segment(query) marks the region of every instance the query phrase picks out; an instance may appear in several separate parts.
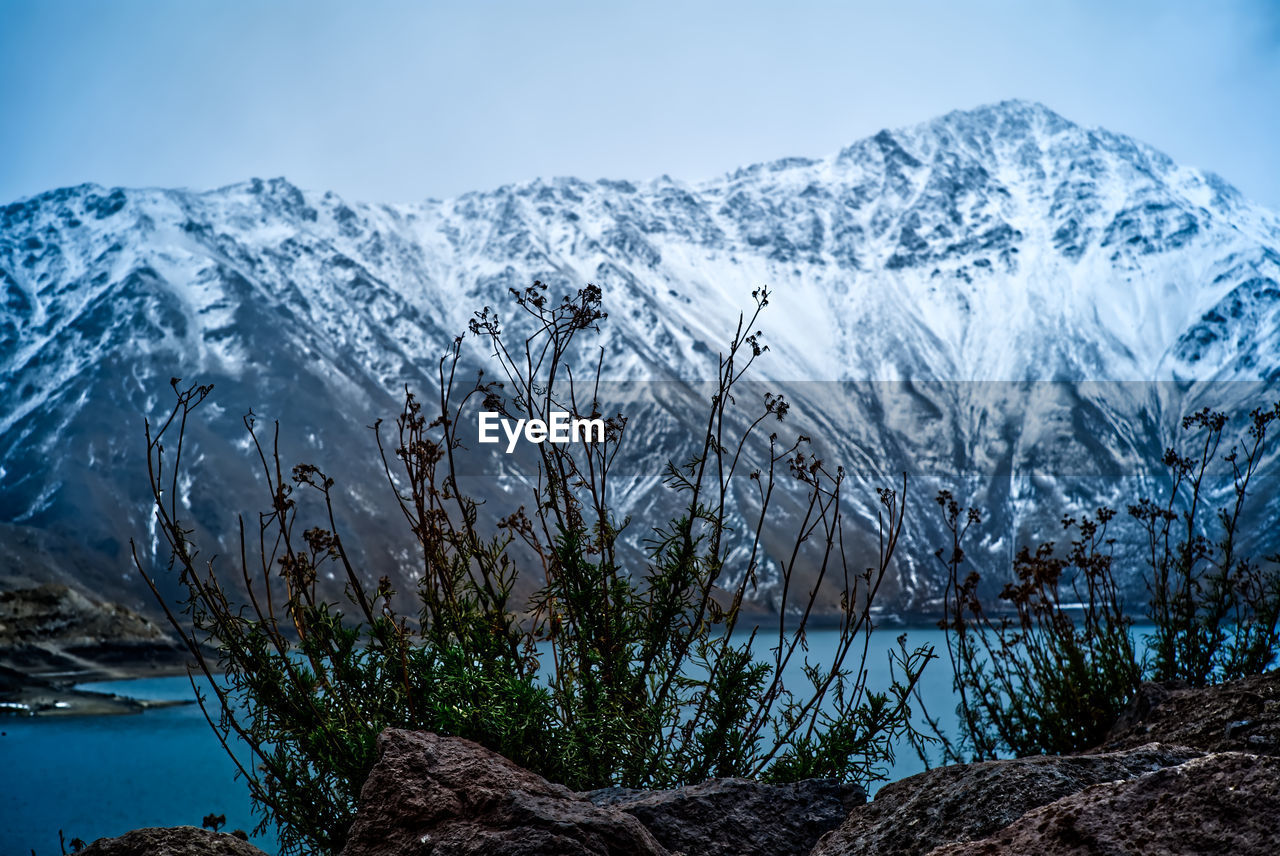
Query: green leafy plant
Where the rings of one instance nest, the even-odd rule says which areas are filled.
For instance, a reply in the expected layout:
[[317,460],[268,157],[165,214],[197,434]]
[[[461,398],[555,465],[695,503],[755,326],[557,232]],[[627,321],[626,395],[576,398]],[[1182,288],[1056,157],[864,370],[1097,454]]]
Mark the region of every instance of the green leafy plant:
[[[606,320],[599,289],[590,286],[555,303],[539,283],[511,294],[517,311],[513,335],[489,307],[474,315],[467,336],[488,351],[501,379],[461,383],[468,337],[457,337],[440,363],[432,406],[409,392],[391,435],[375,424],[378,461],[416,545],[418,615],[401,614],[390,579],[357,567],[337,525],[335,482],[313,465],[282,466],[278,422],[266,442],[251,414],[245,421],[270,500],[253,533],[241,517],[239,557],[232,570],[199,552],[176,491],[186,423],[212,387],[172,383],[177,401],[167,420],[146,430],[157,524],[186,597],[170,605],[135,548],[135,561],[190,649],[207,688],[200,702],[268,824],[274,823],[287,852],[340,851],[382,730],[391,725],[469,737],[570,788],[676,786],[715,776],[749,776],[781,782],[815,775],[864,782],[882,776],[899,740],[920,740],[911,723],[911,695],[932,651],[900,646],[891,659],[892,684],[875,692],[865,682],[871,606],[889,568],[903,525],[904,497],[896,490],[881,490],[881,546],[873,564],[858,566],[844,551],[844,473],[813,456],[803,436],[787,443],[761,426],[784,420],[789,404],[771,394],[750,410],[736,401],[742,376],[767,349],[752,329],[769,296],[763,291],[720,358],[700,437],[688,457],[665,468],[671,519],[651,522],[639,554],[622,539],[632,521],[616,516],[615,462],[628,425],[624,414],[601,414],[599,356],[591,384],[576,381],[582,338]],[[548,419],[554,411],[604,421],[604,438],[592,443],[541,444],[529,493],[498,516],[464,491],[464,416],[476,405],[510,418]],[[765,630],[742,621],[766,562],[763,544],[782,494],[799,498],[796,531],[776,570],[781,590],[775,641],[762,656]],[[837,646],[819,662],[808,658],[806,633],[822,585],[834,583],[841,591]],[[320,583],[335,565],[345,585],[340,595]],[[799,663],[804,686],[788,685],[783,675]],[[742,532],[726,523],[733,512],[749,521]],[[527,599],[516,592],[532,577],[538,582]],[[748,487],[754,504],[742,502],[737,486]]]
[[937,551],[948,572],[945,627],[954,669],[954,685],[959,697],[960,747],[947,746],[948,755],[986,760],[1008,751],[1017,756],[1078,751],[1099,743],[1142,679],[1131,634],[1132,619],[1124,614],[1113,574],[1113,541],[1105,536],[1114,512],[1102,507],[1093,518],[1064,518],[1061,526],[1071,540],[1061,555],[1053,542],[1043,542],[1034,551],[1022,546],[1013,562],[1014,579],[1006,584],[998,597],[1011,608],[992,616],[984,609],[979,593],[980,575],[972,571],[961,580],[957,571],[964,561],[962,542],[969,524],[981,520],[976,511],[962,509],[948,491],[936,497],[953,540],[950,552]]
[[1207,489],[1211,466],[1217,458],[1227,420],[1224,414],[1205,409],[1183,419],[1183,428],[1193,436],[1192,452],[1185,455],[1170,447],[1163,458],[1173,485],[1163,506],[1145,498],[1128,508],[1145,532],[1144,554],[1150,571],[1147,576],[1150,599],[1148,615],[1155,627],[1150,642],[1150,672],[1154,680],[1183,680],[1195,686],[1262,672],[1275,659],[1280,643],[1276,622],[1280,619],[1280,572],[1273,566],[1280,558],[1269,557],[1270,568],[1241,554],[1239,543],[1242,517],[1254,478],[1264,454],[1268,429],[1280,415],[1280,402],[1270,410],[1255,409],[1243,440],[1220,459],[1231,471],[1230,499],[1224,506],[1212,510]]
[[[1144,579],[1150,596],[1147,615],[1154,627],[1139,640],[1119,595],[1114,564],[1114,543],[1106,531],[1116,512],[1104,506],[1091,517],[1061,521],[1070,541],[1064,553],[1051,541],[1020,549],[1013,563],[1013,578],[1000,592],[1001,609],[991,615],[980,596],[981,574],[967,566],[963,543],[970,527],[982,519],[978,510],[963,508],[947,490],[936,497],[953,543],[936,554],[947,572],[944,627],[957,695],[960,733],[953,743],[931,719],[949,760],[988,759],[1003,754],[1070,753],[1100,744],[1142,679],[1185,681],[1198,686],[1264,671],[1280,652],[1280,579],[1279,556],[1260,563],[1240,554],[1240,529],[1250,488],[1262,460],[1268,427],[1280,414],[1280,404],[1271,410],[1255,410],[1241,442],[1219,458],[1226,417],[1205,408],[1182,421],[1190,455],[1169,447],[1162,459],[1172,478],[1169,495],[1163,504],[1144,498],[1128,508],[1143,534]],[[1230,475],[1230,501],[1208,513],[1210,468],[1220,461]],[[1217,527],[1204,525],[1207,515]]]

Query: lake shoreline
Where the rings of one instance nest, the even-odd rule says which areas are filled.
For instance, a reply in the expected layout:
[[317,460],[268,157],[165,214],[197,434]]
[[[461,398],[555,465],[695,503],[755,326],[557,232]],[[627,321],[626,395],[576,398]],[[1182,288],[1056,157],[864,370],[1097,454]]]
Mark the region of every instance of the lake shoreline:
[[98,601],[67,585],[48,584],[0,592],[0,716],[62,716],[128,714],[177,703],[144,701],[117,694],[82,689],[79,685],[101,681],[131,680],[187,674],[191,651],[154,621],[122,605]]
[[8,664],[15,659],[12,651],[5,651],[3,657],[5,664],[0,664],[0,716],[41,717],[92,716],[134,714],[153,709],[195,703],[190,700],[143,700],[116,693],[106,693],[82,688],[83,684],[107,681],[126,681],[185,675],[189,672],[185,663],[166,662],[160,663],[146,659],[79,670],[73,673],[59,672],[51,675],[14,668]]
[[[188,675],[195,662],[185,645],[151,619],[120,604],[97,601],[66,585],[47,584],[0,593],[0,717],[94,716],[139,713],[152,708],[190,702],[158,702],[135,699],[125,694],[105,693],[82,688],[83,684]],[[879,613],[872,616],[876,630],[894,636],[912,629],[937,629],[937,616],[917,613]],[[754,625],[763,639],[778,631],[778,616],[760,613],[743,615],[735,634],[748,634]],[[840,628],[840,615],[815,614],[808,617],[807,631],[819,633]],[[216,651],[205,651],[207,661],[216,664]]]
[[[126,696],[81,689],[71,684],[58,684],[12,670],[0,668],[0,715],[39,718],[77,716],[94,716],[136,714],[152,709],[191,704],[195,702],[183,700],[156,701],[135,699]],[[127,679],[165,676],[159,673],[140,671]]]

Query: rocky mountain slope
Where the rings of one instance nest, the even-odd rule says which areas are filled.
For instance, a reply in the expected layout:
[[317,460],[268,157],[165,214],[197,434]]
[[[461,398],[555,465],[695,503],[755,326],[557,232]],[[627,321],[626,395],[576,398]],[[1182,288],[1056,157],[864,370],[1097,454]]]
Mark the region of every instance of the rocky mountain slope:
[[908,535],[884,604],[895,611],[928,610],[939,593],[933,550],[943,543],[931,497],[938,486],[952,487],[990,511],[977,560],[999,564],[1019,539],[1051,528],[1062,512],[1160,491],[1158,459],[1182,415],[1207,404],[1240,413],[1275,402],[1280,384],[1280,217],[1249,202],[1219,177],[1191,169],[1124,135],[1078,126],[1036,103],[1006,102],[875,135],[824,159],[793,158],[747,167],[707,182],[539,180],[448,200],[401,205],[358,204],[273,179],[202,192],[81,186],[52,191],[0,210],[0,583],[62,579],[117,597],[138,599],[127,540],[150,532],[141,419],[166,409],[170,376],[218,384],[197,425],[183,500],[227,552],[236,510],[260,508],[240,415],[281,418],[284,457],[323,464],[339,481],[372,578],[404,564],[404,551],[366,425],[395,413],[403,384],[430,389],[438,356],[485,304],[509,312],[508,291],[541,279],[559,293],[593,282],[604,290],[603,371],[633,403],[627,481],[616,497],[621,510],[643,515],[665,506],[660,464],[687,443],[695,403],[754,288],[768,284],[775,296],[761,323],[771,349],[757,365],[760,389],[786,389],[797,429],[850,471],[856,518],[874,520],[874,487],[910,473]]

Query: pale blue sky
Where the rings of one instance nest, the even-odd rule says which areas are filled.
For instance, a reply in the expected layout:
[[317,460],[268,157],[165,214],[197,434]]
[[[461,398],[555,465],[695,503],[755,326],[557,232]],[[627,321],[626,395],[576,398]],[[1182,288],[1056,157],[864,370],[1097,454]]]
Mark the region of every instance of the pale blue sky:
[[690,181],[711,177],[740,165],[790,155],[823,156],[875,131],[1010,97],[1039,100],[1073,120],[1132,134],[1188,164],[1215,170],[1258,201],[1280,209],[1280,0],[1221,2],[1004,2],[788,3],[718,2],[359,3],[281,2],[0,0],[0,202],[86,180],[108,185],[212,187],[256,176],[284,175],[298,185],[372,202],[448,196],[539,176],[647,178],[664,173]]

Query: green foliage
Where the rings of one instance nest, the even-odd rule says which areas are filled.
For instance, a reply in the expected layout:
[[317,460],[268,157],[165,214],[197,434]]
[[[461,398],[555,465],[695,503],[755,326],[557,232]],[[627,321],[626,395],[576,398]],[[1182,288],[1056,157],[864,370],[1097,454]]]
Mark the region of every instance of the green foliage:
[[[193,654],[212,695],[201,702],[268,824],[274,822],[287,852],[341,851],[362,785],[375,761],[377,735],[386,727],[425,729],[473,739],[571,788],[677,786],[715,776],[747,776],[782,782],[815,775],[864,782],[882,776],[898,741],[921,739],[911,726],[911,695],[932,651],[899,646],[891,686],[875,693],[866,687],[866,642],[872,629],[869,612],[901,533],[904,499],[896,490],[881,491],[881,549],[874,566],[857,570],[843,551],[842,472],[811,456],[804,437],[787,444],[760,426],[784,420],[787,402],[769,395],[754,412],[736,404],[734,387],[765,348],[751,328],[768,298],[764,291],[721,357],[699,444],[685,462],[665,469],[673,518],[652,524],[639,560],[621,539],[632,521],[615,516],[618,484],[609,477],[628,422],[621,413],[604,418],[593,385],[574,384],[575,340],[606,319],[594,286],[554,304],[540,283],[514,295],[520,332],[513,351],[495,312],[476,313],[468,334],[490,350],[503,380],[458,384],[466,337],[458,337],[438,366],[438,396],[430,409],[409,392],[389,443],[380,423],[374,426],[379,461],[417,548],[417,616],[402,615],[391,582],[354,566],[336,521],[334,481],[313,465],[281,466],[277,426],[268,445],[251,416],[245,418],[271,502],[251,534],[242,520],[236,571],[201,557],[175,497],[186,421],[212,388],[172,384],[178,399],[168,421],[146,430],[157,524],[187,596],[168,605],[135,549],[135,561]],[[538,471],[524,503],[497,520],[461,488],[464,414],[477,403],[510,418],[547,418],[554,410],[606,421],[602,443],[538,445]],[[781,574],[777,643],[760,656],[760,629],[739,626],[765,560],[762,542],[781,494],[799,498],[800,522]],[[841,590],[838,650],[818,664],[808,661],[805,630],[824,583]],[[802,666],[804,686],[788,686],[782,676],[793,663]],[[345,585],[340,595],[320,582],[336,566]],[[751,531],[733,532],[725,522],[732,512],[747,518]],[[538,579],[533,596],[516,596],[520,581]],[[753,503],[742,503],[740,484],[749,488]]]
[[1058,556],[1054,542],[1044,542],[1033,551],[1021,547],[1014,561],[1014,578],[999,595],[1014,611],[992,616],[985,611],[979,596],[980,575],[972,571],[961,581],[958,570],[964,560],[962,541],[969,526],[981,520],[976,511],[963,509],[946,490],[937,497],[953,541],[949,554],[939,549],[937,556],[948,568],[947,613],[948,647],[954,667],[961,726],[961,748],[977,759],[994,758],[1003,750],[1018,756],[1040,753],[1069,753],[1098,744],[1141,680],[1130,633],[1132,621],[1124,614],[1112,572],[1112,542],[1105,533],[1114,513],[1103,507],[1094,518],[1064,519],[1061,525],[1071,539],[1064,555]]
[[1123,610],[1113,567],[1114,541],[1105,535],[1116,512],[1100,507],[1094,516],[1061,521],[1071,541],[1063,554],[1052,541],[1019,550],[1013,564],[1013,577],[998,595],[1006,607],[994,616],[985,611],[979,592],[982,577],[975,570],[963,575],[965,533],[982,518],[977,509],[963,509],[947,490],[936,497],[953,544],[936,554],[947,570],[945,629],[957,695],[960,735],[956,744],[943,740],[949,760],[1081,751],[1100,743],[1143,679],[1184,681],[1198,686],[1264,671],[1280,652],[1280,570],[1271,556],[1267,567],[1239,554],[1238,537],[1250,485],[1264,454],[1267,429],[1280,414],[1280,403],[1270,411],[1255,410],[1242,442],[1220,458],[1230,474],[1230,500],[1211,514],[1217,533],[1206,533],[1210,467],[1217,461],[1227,417],[1206,409],[1182,420],[1192,454],[1184,455],[1170,447],[1163,458],[1172,483],[1164,504],[1144,498],[1128,508],[1143,534],[1144,577],[1150,597],[1147,614],[1153,625],[1139,656],[1131,617]]
[[[1157,680],[1183,680],[1194,686],[1260,673],[1275,659],[1280,642],[1276,629],[1280,613],[1280,572],[1239,554],[1240,524],[1250,487],[1263,456],[1268,428],[1280,415],[1279,402],[1270,410],[1254,410],[1244,439],[1221,458],[1231,473],[1231,498],[1222,508],[1210,509],[1207,477],[1221,445],[1226,416],[1206,409],[1185,418],[1182,427],[1193,434],[1192,454],[1182,455],[1170,447],[1163,458],[1173,480],[1168,500],[1163,506],[1144,498],[1128,510],[1145,530],[1150,598],[1148,615],[1155,627],[1149,650],[1151,676]],[[1212,513],[1212,525],[1203,520]]]

